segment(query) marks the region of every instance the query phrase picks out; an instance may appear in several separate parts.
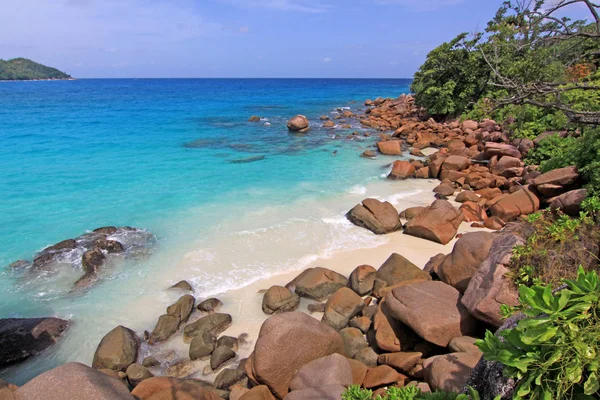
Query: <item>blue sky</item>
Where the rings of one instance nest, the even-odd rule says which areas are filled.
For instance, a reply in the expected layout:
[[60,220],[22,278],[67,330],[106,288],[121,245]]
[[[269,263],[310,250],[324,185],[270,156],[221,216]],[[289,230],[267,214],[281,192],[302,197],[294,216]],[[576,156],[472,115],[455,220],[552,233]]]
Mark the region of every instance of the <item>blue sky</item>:
[[26,57],[63,70],[76,77],[372,77],[409,78],[423,61],[428,51],[461,32],[483,30],[503,0],[169,0],[6,0],[0,15],[0,58]]

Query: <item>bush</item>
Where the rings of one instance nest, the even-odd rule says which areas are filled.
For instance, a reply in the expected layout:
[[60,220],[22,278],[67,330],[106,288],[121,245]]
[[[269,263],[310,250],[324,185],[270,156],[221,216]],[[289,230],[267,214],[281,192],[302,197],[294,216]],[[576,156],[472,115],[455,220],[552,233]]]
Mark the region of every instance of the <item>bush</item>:
[[560,168],[575,164],[576,150],[579,144],[578,140],[573,137],[562,137],[557,134],[555,134],[545,138],[529,152],[525,160],[527,165],[539,165],[542,172],[546,172],[556,168]]
[[480,36],[469,40],[464,32],[448,43],[444,43],[429,53],[425,62],[415,74],[411,89],[415,94],[415,101],[418,106],[426,108],[429,114],[439,117],[457,116],[471,109],[484,92],[491,72],[487,67],[480,53],[474,50]]
[[529,286],[540,284],[560,285],[564,279],[574,279],[577,275],[577,267],[582,264],[586,269],[599,270],[598,259],[598,243],[600,239],[600,228],[591,214],[587,212],[582,212],[579,218],[572,218],[563,214],[546,211],[529,215],[520,225],[520,230],[527,239],[525,245],[514,247],[512,257],[509,266],[510,274],[515,286],[524,285]]
[[[406,386],[401,388],[395,387],[388,388],[384,396],[376,396],[374,400],[480,400],[480,396],[476,390],[469,388],[469,394],[461,394],[441,392],[439,391],[431,393],[422,393],[420,389],[415,386]],[[370,390],[362,389],[357,385],[353,385],[348,388],[342,396],[342,400],[369,400],[373,399],[373,392]]]
[[566,288],[553,294],[552,285],[520,286],[519,291],[520,306],[515,310],[523,313],[526,317],[519,321],[515,328],[502,331],[499,338],[488,331],[484,340],[480,340],[476,343],[483,352],[485,360],[501,362],[505,367],[504,372],[507,377],[515,379],[518,383],[514,397],[518,399],[524,398],[534,400],[597,399],[600,395],[599,370],[600,364],[600,281],[595,271],[585,273],[583,268],[579,268],[576,280],[565,280]]

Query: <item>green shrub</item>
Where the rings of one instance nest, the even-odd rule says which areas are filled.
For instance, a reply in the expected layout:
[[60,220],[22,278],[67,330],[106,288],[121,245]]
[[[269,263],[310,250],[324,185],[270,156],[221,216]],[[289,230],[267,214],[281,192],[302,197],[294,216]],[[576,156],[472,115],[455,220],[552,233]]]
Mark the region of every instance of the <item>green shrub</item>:
[[[422,393],[420,389],[415,386],[406,386],[404,387],[391,387],[387,389],[384,396],[378,396],[374,398],[376,400],[480,400],[480,396],[476,390],[469,388],[469,394],[463,394],[449,393],[438,391],[431,393]],[[352,385],[342,395],[342,400],[369,400],[373,399],[373,393],[372,390],[362,389],[357,385]]]
[[545,211],[529,215],[520,225],[520,230],[527,239],[525,244],[514,248],[511,260],[508,266],[510,272],[509,276],[516,286],[523,285],[530,286],[540,284],[560,285],[564,279],[574,279],[577,275],[577,269],[580,264],[589,269],[599,270],[597,255],[598,243],[600,239],[600,227],[589,212],[582,212],[578,218],[572,218],[566,215],[549,211]]
[[529,152],[525,160],[526,164],[531,165],[539,165],[541,171],[546,172],[550,170],[575,164],[576,150],[579,144],[578,139],[571,137],[562,138],[558,134],[554,134],[545,138]]
[[501,339],[488,331],[483,339],[476,343],[483,352],[483,357],[489,361],[496,361],[505,365],[504,375],[519,381],[513,398],[537,400],[598,399],[600,386],[598,372],[600,364],[600,281],[595,271],[587,273],[580,267],[576,280],[565,280],[566,288],[553,294],[551,285],[520,286],[519,291],[520,306],[515,309],[527,316],[518,322],[514,329],[508,329],[500,333]]

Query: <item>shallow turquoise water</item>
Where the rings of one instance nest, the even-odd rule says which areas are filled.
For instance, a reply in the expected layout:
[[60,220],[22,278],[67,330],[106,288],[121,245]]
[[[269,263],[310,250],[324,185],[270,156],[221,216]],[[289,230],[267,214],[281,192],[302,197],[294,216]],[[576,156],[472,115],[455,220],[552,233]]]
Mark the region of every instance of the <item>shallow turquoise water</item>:
[[[297,263],[308,248],[340,248],[348,245],[332,231],[325,234],[312,218],[328,220],[331,208],[319,208],[322,202],[336,202],[336,196],[346,193],[361,194],[361,185],[379,179],[388,160],[368,163],[357,156],[373,144],[376,139],[347,140],[344,136],[360,128],[330,131],[319,128],[319,115],[330,115],[338,107],[361,109],[365,99],[380,96],[395,97],[408,91],[408,80],[88,80],[57,82],[0,82],[0,198],[0,267],[21,258],[30,259],[36,250],[103,225],[127,225],[147,229],[158,237],[159,245],[151,259],[113,271],[106,281],[79,297],[68,296],[67,290],[77,272],[32,281],[7,270],[0,271],[0,317],[57,315],[93,324],[110,313],[116,302],[132,301],[141,293],[155,291],[163,273],[186,261],[198,275],[199,294],[218,293],[284,267],[280,258],[265,266],[257,261],[264,256],[265,241],[273,241],[275,246],[289,247],[289,264]],[[316,127],[307,135],[289,135],[285,126],[287,119],[296,114],[306,115]],[[10,371],[7,376],[20,381],[39,372],[42,367]],[[85,343],[92,348],[104,326]],[[259,124],[246,122],[252,114],[264,118]],[[69,359],[63,353],[44,366]],[[261,230],[272,229],[271,236],[256,237]],[[289,228],[279,235],[279,222]],[[344,139],[332,139],[338,133]],[[260,159],[247,163],[252,156]],[[274,243],[284,236],[284,243]],[[240,260],[248,261],[242,269]]]

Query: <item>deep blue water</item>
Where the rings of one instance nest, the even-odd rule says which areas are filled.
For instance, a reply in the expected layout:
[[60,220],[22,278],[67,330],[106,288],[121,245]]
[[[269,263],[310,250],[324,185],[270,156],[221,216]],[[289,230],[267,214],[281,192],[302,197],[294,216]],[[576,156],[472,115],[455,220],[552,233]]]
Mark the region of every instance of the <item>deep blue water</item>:
[[[177,210],[217,201],[224,202],[250,188],[272,188],[284,198],[287,190],[300,182],[308,181],[328,187],[354,182],[361,171],[346,170],[341,177],[330,164],[331,159],[322,149],[343,145],[332,141],[330,133],[315,129],[307,136],[290,136],[285,128],[286,119],[301,112],[317,125],[319,116],[343,106],[359,107],[366,98],[380,96],[396,96],[408,90],[408,80],[182,79],[128,80],[87,80],[52,82],[0,82],[0,161],[2,206],[0,210],[0,266],[21,258],[30,258],[32,252],[52,243],[102,225],[124,224],[158,230],[158,236],[169,234],[152,222]],[[270,126],[246,122],[252,114],[268,118]],[[253,156],[265,156],[264,160],[251,163],[238,164],[230,162]],[[185,148],[184,144],[195,141],[197,148]]]

